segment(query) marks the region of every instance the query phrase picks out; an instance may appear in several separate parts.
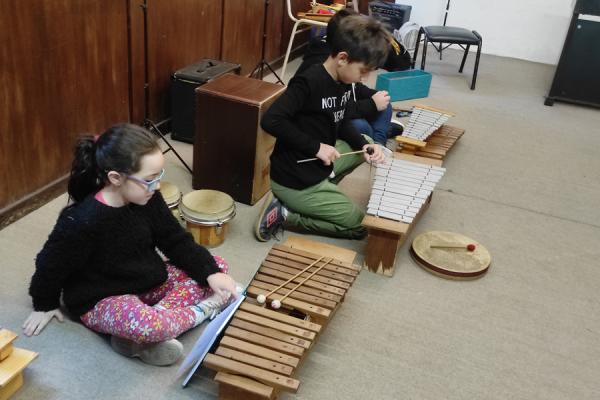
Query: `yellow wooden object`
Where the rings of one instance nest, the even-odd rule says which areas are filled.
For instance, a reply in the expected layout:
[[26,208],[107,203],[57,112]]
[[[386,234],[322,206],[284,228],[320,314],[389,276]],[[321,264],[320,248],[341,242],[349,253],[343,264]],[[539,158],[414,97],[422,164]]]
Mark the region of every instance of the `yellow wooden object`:
[[22,371],[32,361],[36,358],[38,354],[31,351],[18,348],[13,348],[12,353],[0,363],[0,400],[6,400],[22,386],[23,382]]
[[426,142],[411,138],[407,137],[400,136],[396,136],[396,141],[401,144],[415,147],[420,148],[424,148],[427,144]]
[[0,332],[0,361],[5,359],[12,353],[13,349],[12,342],[17,338],[16,334],[3,328]]

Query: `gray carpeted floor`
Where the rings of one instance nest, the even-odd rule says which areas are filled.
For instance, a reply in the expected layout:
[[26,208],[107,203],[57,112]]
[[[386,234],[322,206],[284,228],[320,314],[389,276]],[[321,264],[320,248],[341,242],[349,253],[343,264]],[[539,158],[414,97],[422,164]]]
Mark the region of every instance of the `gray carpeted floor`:
[[[453,230],[477,239],[489,249],[494,259],[489,273],[480,280],[463,282],[443,280],[422,270],[409,257],[406,245],[399,250],[395,276],[389,279],[363,270],[342,307],[310,353],[299,374],[302,383],[297,394],[281,397],[309,399],[600,399],[600,261],[600,156],[600,111],[556,102],[554,107],[543,106],[555,69],[551,66],[486,55],[482,56],[476,91],[469,91],[472,58],[463,75],[457,73],[461,54],[449,50],[441,63],[432,52],[428,58],[428,70],[434,75],[429,98],[401,103],[424,103],[457,113],[450,124],[466,128],[466,133],[443,164],[448,170],[435,192],[431,206],[411,236],[429,230]],[[40,352],[39,358],[26,370],[25,385],[14,399],[214,399],[218,389],[203,369],[184,390],[174,378],[176,367],[156,368],[112,353],[106,339],[71,321],[61,324],[54,322],[37,338],[20,337],[15,345]],[[31,310],[27,289],[34,259],[67,199],[63,196],[0,232],[0,326],[17,331]],[[251,207],[240,204],[225,244],[213,250],[230,261],[234,278],[246,284],[273,243],[257,243],[251,231],[260,205]],[[186,192],[191,190],[191,178],[172,155],[168,155],[167,178]],[[358,251],[357,263],[362,262],[365,242],[310,237]],[[181,337],[187,351],[200,333],[200,328]],[[174,141],[191,162],[191,146]]]

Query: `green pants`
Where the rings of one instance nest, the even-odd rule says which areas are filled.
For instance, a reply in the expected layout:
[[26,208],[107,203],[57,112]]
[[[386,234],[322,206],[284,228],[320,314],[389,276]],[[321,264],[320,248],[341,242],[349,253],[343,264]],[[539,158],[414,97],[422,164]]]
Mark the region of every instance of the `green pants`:
[[[357,206],[343,193],[338,189],[337,185],[328,179],[326,179],[315,185],[301,190],[295,190],[271,181],[271,186],[273,193],[289,211],[286,224],[301,228],[310,232],[336,237],[347,238],[363,238],[366,232],[365,228],[360,225],[365,213]],[[362,154],[342,156],[334,162],[334,169],[335,177],[331,180],[338,182],[340,178],[348,174],[365,160]],[[338,140],[335,146],[339,153],[351,152],[352,150],[346,142]],[[365,137],[371,144],[372,138]]]

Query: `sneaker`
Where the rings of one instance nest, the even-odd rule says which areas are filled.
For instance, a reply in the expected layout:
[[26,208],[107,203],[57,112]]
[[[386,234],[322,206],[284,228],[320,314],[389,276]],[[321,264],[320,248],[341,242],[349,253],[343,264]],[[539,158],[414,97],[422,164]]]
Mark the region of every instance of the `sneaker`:
[[[192,307],[197,316],[196,324],[200,324],[202,322],[207,319],[212,320],[224,309],[233,301],[233,297],[225,300],[222,299],[221,296],[215,293],[209,297],[201,301],[197,304]],[[241,295],[244,291],[244,288],[240,285],[236,283],[236,292]]]
[[390,126],[387,133],[388,138],[392,138],[398,136],[402,134],[404,130],[404,125],[400,122],[395,120],[391,120],[390,125]]
[[259,241],[265,242],[276,236],[278,230],[282,230],[284,225],[286,210],[278,199],[274,197],[272,192],[269,192],[263,204],[263,207],[257,221],[255,229],[255,235]]
[[137,343],[121,337],[111,336],[111,346],[115,352],[128,357],[137,357],[147,364],[157,366],[167,366],[173,364],[180,359],[183,354],[183,346],[179,341],[175,339],[154,343]]

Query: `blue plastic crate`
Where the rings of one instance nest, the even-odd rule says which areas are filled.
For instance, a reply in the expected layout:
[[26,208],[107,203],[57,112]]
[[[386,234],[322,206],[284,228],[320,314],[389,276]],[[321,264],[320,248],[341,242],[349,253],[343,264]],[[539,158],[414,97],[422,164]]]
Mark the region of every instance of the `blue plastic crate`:
[[428,97],[432,76],[431,74],[422,70],[406,70],[402,71],[392,72],[379,74],[376,81],[376,90],[384,90],[388,91],[392,101],[403,100]]

